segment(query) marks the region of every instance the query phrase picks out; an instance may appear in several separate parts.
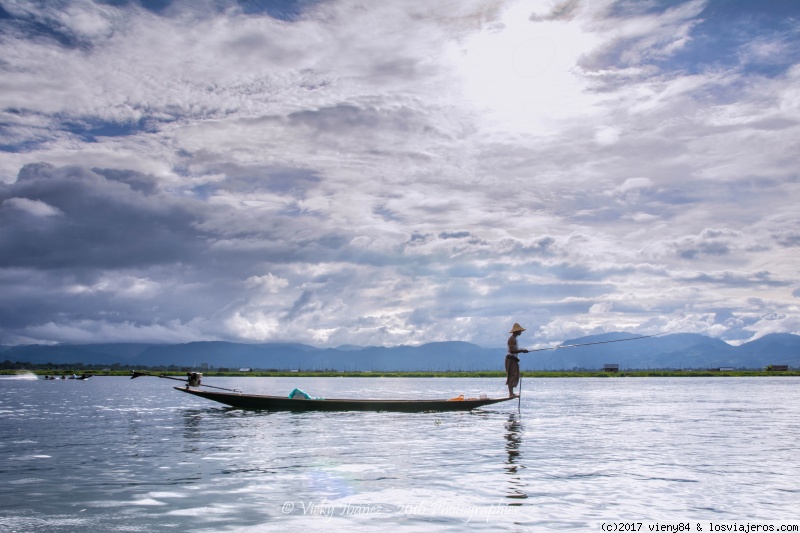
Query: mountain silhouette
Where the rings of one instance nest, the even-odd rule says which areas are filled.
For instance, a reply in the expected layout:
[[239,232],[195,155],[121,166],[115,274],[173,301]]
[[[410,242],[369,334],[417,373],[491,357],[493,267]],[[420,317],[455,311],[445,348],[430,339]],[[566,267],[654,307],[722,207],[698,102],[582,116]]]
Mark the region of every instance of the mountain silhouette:
[[[72,345],[24,345],[0,347],[0,360],[41,364],[127,365],[145,367],[161,366],[200,367],[237,369],[241,368],[308,371],[327,370],[356,372],[365,371],[460,371],[503,370],[505,345],[489,348],[462,341],[437,342],[414,346],[379,347],[346,345],[335,348],[321,348],[295,343],[266,343],[252,344],[216,341],[201,341],[181,344],[112,343]],[[800,336],[791,334],[770,334],[737,347],[701,334],[682,333],[609,343],[638,336],[624,331],[565,340],[561,345],[592,344],[531,352],[520,356],[522,370],[599,370],[606,364],[618,364],[620,369],[688,369],[728,367],[753,369],[777,364],[800,367]]]

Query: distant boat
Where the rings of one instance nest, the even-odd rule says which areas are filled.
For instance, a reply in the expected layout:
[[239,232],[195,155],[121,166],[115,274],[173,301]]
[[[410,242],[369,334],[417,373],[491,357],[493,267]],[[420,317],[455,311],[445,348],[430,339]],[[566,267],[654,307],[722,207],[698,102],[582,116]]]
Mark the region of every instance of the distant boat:
[[400,400],[382,399],[299,399],[280,396],[273,396],[246,394],[235,392],[217,392],[205,391],[187,387],[174,387],[176,390],[238,408],[253,410],[288,411],[383,411],[406,412],[445,411],[465,411],[513,399],[508,397],[500,398],[471,398]]

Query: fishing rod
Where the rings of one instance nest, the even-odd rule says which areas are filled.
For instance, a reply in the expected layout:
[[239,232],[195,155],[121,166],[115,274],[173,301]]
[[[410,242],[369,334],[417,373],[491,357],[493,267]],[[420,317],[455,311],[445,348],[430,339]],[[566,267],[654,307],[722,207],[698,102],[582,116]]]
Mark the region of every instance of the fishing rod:
[[[189,381],[187,378],[186,380],[179,378],[174,377],[163,374],[153,374],[145,372],[132,371],[131,379],[133,379],[144,376],[148,376],[174,380],[179,381],[185,383],[189,386]],[[241,393],[242,391],[235,389],[231,389],[214,386],[199,383],[195,386],[199,386],[223,390],[231,392],[236,392]]]
[[[542,348],[530,350],[526,350],[525,353],[536,352],[560,349],[603,344],[620,342],[636,340],[655,337],[676,332],[688,328],[688,325],[681,328],[655,334],[630,338],[586,343],[563,345],[559,345],[554,347]],[[521,411],[522,378],[522,371],[520,371],[518,405],[518,411]]]
[[685,329],[690,326],[687,325],[681,328],[655,334],[630,338],[585,343],[565,345],[560,345],[553,347],[535,349],[531,350],[527,350],[527,352],[535,352],[568,348],[584,346],[612,343],[636,340],[655,337],[672,333]]

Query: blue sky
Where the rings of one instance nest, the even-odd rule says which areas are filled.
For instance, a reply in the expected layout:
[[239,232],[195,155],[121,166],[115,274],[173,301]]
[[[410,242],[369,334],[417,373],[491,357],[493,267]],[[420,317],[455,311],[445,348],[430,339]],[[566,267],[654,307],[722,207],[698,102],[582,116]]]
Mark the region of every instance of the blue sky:
[[175,342],[206,340],[306,342],[317,346],[414,344],[454,339],[501,346],[514,321],[529,328],[522,339],[530,348],[607,330],[651,334],[679,328],[739,343],[776,332],[800,334],[800,182],[800,4],[793,1],[405,1],[365,4],[347,1],[220,1],[204,3],[156,1],[0,2],[0,343]]

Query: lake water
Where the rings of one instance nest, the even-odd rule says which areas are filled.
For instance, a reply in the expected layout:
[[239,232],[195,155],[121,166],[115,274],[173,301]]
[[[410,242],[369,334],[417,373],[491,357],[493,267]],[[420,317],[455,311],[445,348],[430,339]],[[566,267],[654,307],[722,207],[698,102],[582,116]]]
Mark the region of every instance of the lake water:
[[[797,521],[800,507],[800,463],[798,459],[800,391],[799,378],[582,378],[524,379],[521,410],[515,400],[468,413],[290,413],[242,412],[172,390],[172,381],[150,378],[95,377],[86,381],[0,380],[0,531],[376,531],[530,531],[553,530],[600,531],[601,522],[640,521]],[[399,398],[503,395],[503,379],[363,378],[206,378],[203,383],[263,394],[288,394],[295,386],[321,397]]]

